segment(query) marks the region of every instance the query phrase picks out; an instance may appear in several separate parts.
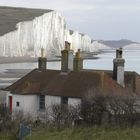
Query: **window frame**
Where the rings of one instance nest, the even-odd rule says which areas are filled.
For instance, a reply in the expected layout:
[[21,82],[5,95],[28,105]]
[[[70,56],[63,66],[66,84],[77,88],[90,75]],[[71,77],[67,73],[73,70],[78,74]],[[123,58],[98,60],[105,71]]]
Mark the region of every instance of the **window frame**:
[[45,95],[39,95],[39,110],[45,110]]
[[16,101],[16,107],[20,107],[20,102],[18,101]]
[[68,97],[66,96],[61,96],[61,105],[68,105]]

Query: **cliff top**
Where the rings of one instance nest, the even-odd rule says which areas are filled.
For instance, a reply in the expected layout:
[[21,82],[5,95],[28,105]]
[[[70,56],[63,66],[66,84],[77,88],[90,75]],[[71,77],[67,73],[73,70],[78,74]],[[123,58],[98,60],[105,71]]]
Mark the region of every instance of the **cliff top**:
[[16,29],[16,24],[19,22],[25,21],[29,21],[35,18],[36,17],[43,15],[43,14],[51,11],[53,10],[45,9],[34,9],[26,8],[10,7],[0,6],[0,36],[1,36],[7,33]]

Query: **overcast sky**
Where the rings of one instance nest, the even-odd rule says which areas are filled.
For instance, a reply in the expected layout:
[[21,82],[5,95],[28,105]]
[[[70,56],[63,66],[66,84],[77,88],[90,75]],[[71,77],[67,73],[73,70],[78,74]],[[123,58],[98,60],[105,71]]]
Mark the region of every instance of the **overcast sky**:
[[53,9],[58,11],[62,13],[63,16],[65,16],[68,27],[68,28],[72,29],[77,30],[80,32],[85,33],[92,37],[94,39],[114,40],[121,39],[130,39],[134,41],[139,41],[140,43],[140,0],[0,0],[0,5],[3,6],[10,6],[27,7],[40,8],[49,9]]

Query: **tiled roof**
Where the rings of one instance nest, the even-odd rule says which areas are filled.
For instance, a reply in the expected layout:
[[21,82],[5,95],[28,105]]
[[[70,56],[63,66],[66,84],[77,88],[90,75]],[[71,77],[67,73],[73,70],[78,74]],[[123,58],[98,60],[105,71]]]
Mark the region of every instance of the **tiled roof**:
[[[140,75],[139,75],[135,72],[126,71],[125,74],[124,78],[125,82],[125,89],[127,89],[127,92],[134,92],[132,93],[139,94],[140,96]],[[106,72],[108,73],[111,78],[112,76],[112,72],[110,71]]]
[[82,97],[83,97],[87,94],[101,94],[106,96],[107,95],[115,95],[124,94],[128,93],[128,87],[130,88],[129,91],[131,91],[131,93],[136,92],[134,93],[140,94],[140,76],[133,72],[125,72],[126,89],[117,84],[117,82],[112,79],[112,72],[108,71],[98,71],[94,70],[90,71],[85,70],[77,72],[73,71],[66,73],[62,73],[61,71],[57,70],[40,70],[36,69],[31,72],[10,86],[5,89],[5,90],[10,91],[14,94],[20,94],[24,95],[33,94],[40,94],[58,96]]

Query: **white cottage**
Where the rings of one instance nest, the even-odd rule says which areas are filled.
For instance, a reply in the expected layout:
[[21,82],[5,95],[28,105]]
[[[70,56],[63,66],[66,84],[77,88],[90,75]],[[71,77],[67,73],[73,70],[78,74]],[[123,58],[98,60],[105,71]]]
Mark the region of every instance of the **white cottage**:
[[[80,56],[80,49],[76,54],[74,60],[72,58],[72,52],[70,49],[70,44],[66,41],[66,48],[62,52],[62,61],[61,70],[52,70],[46,69],[46,58],[42,55],[39,59],[39,65],[38,69],[35,69],[10,86],[4,89],[9,92],[7,94],[7,104],[12,114],[22,111],[25,116],[31,116],[35,119],[39,117],[39,115],[43,112],[49,107],[54,104],[64,104],[71,105],[75,106],[81,104],[83,98],[87,95],[89,91],[93,91],[89,93],[106,95],[116,95],[125,93],[126,94],[128,90],[132,93],[140,94],[140,76],[134,72],[124,72],[124,60],[122,60],[122,49],[116,52],[120,54],[116,56],[114,63],[114,71],[94,70],[82,70],[82,60]],[[121,70],[119,69],[121,66]]]

